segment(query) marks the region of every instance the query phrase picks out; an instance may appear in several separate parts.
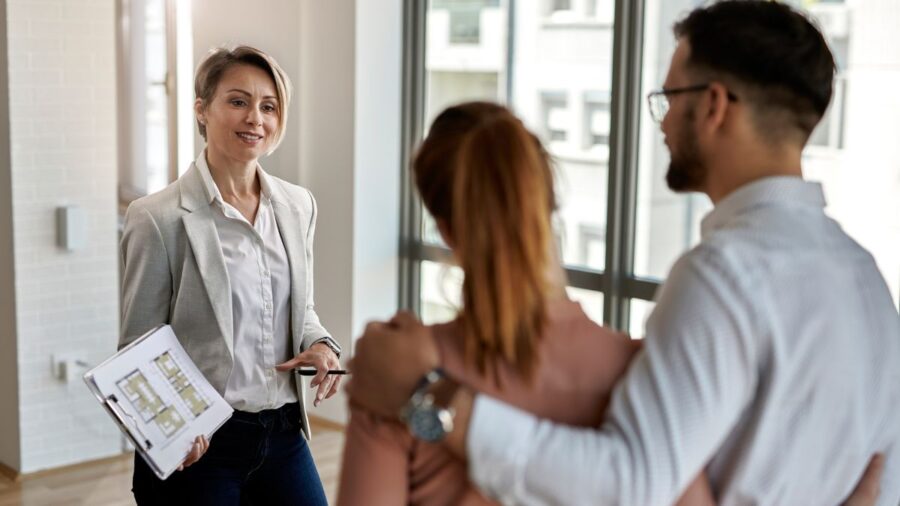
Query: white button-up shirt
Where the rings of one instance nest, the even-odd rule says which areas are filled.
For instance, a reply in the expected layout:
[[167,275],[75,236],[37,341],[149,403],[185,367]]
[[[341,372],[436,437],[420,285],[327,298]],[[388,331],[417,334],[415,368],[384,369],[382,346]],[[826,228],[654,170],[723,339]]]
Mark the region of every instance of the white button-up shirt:
[[875,451],[887,453],[879,504],[896,506],[900,500],[900,318],[873,258],[824,213],[825,200],[820,185],[788,177],[776,177],[747,184],[721,201],[702,223],[702,242],[679,259],[657,296],[657,304],[647,323],[645,346],[615,390],[605,424],[598,430],[583,430],[555,425],[481,395],[476,399],[467,442],[471,478],[482,490],[507,504],[622,505],[671,505],[694,477],[705,468],[719,504],[821,505],[838,503],[849,494]]
[[291,358],[290,333],[290,267],[284,245],[278,229],[271,201],[271,188],[264,171],[256,168],[261,188],[259,205],[254,224],[250,223],[239,211],[225,201],[211,176],[204,151],[195,161],[215,210],[213,214],[231,289],[232,312],[234,335],[233,345],[234,365],[226,385],[224,398],[234,409],[252,412],[275,408],[298,400],[291,372],[276,372],[274,366]]

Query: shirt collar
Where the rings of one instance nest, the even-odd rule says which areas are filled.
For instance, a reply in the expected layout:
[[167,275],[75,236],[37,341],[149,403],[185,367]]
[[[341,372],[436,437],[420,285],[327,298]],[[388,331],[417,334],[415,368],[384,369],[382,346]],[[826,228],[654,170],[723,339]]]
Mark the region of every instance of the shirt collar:
[[[214,202],[224,203],[222,196],[211,174],[206,158],[206,150],[204,149],[196,159],[195,163],[201,175],[207,195],[207,201],[210,205]],[[261,191],[261,198],[265,198],[268,201],[272,200],[272,188],[268,176],[258,163],[257,166],[257,173],[260,181]]]
[[791,176],[774,176],[760,179],[744,185],[725,197],[703,219],[701,223],[701,238],[705,238],[714,231],[725,227],[737,217],[759,206],[774,205],[797,205],[824,208],[826,203],[823,191],[820,183],[806,181],[799,177]]

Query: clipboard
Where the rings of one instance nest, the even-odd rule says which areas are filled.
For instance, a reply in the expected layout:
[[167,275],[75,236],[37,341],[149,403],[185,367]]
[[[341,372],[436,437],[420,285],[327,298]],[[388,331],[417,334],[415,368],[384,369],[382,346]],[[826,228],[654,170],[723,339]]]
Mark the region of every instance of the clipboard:
[[233,409],[209,383],[186,353],[169,325],[161,325],[151,330],[84,375],[85,383],[122,432],[134,446],[137,452],[160,479],[166,480],[184,460],[197,436],[204,435],[208,438],[232,416]]

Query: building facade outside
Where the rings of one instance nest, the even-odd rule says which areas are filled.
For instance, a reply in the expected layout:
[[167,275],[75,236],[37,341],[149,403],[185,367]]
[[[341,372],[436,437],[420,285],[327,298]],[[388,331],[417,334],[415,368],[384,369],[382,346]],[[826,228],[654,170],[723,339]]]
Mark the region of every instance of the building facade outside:
[[[473,99],[505,101],[547,145],[556,162],[559,209],[556,224],[562,258],[566,264],[603,271],[605,258],[614,0],[514,0],[432,0],[428,10],[426,61],[426,124],[447,105]],[[802,156],[806,178],[823,183],[828,203],[827,212],[874,255],[896,302],[900,296],[900,142],[900,65],[900,5],[890,0],[807,1],[791,2],[808,13],[825,33],[839,66],[833,102]],[[699,241],[699,221],[713,206],[703,194],[676,195],[664,185],[669,158],[658,127],[643,108],[640,123],[635,258],[635,275],[663,280],[674,259]],[[702,2],[695,0],[646,0],[642,71],[643,94],[661,86],[676,42],[670,29],[675,21]],[[421,295],[424,318],[434,321],[453,316],[461,274],[428,261],[423,265]],[[571,293],[594,319],[602,320],[602,293],[573,289]],[[633,301],[630,330],[638,335],[652,302]],[[426,221],[425,240],[439,242],[432,225]]]

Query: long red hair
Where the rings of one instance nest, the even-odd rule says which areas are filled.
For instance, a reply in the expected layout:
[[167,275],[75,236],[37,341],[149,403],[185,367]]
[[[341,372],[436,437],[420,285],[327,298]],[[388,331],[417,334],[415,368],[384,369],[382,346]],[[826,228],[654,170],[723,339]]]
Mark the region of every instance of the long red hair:
[[445,224],[464,275],[461,316],[466,360],[484,374],[493,360],[504,359],[529,379],[538,361],[536,348],[546,320],[546,300],[549,289],[548,270],[553,242],[551,218],[555,203],[549,158],[536,137],[506,108],[493,103],[471,102],[448,108],[437,117],[413,160],[415,183],[426,207],[433,216]]

